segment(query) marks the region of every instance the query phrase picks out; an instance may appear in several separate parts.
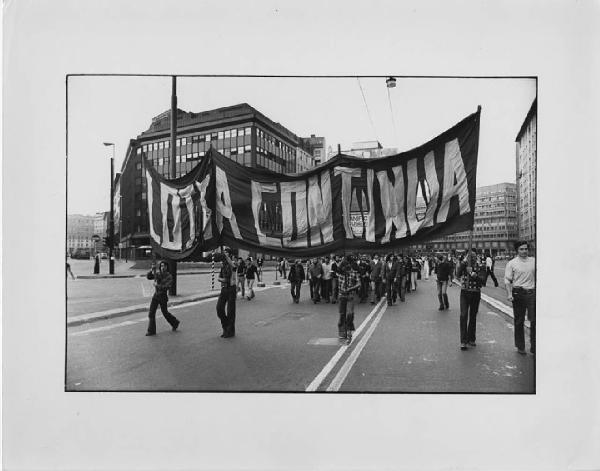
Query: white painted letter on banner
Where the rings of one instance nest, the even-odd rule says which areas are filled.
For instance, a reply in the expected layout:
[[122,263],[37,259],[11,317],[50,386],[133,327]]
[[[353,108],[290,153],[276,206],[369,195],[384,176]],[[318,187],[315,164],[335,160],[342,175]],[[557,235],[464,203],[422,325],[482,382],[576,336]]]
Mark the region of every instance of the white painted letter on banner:
[[[468,184],[467,179],[458,141],[459,140],[455,139],[445,144],[444,165],[444,176],[442,200],[437,217],[437,223],[445,222],[447,218],[451,198],[455,196],[459,197],[459,212],[461,215],[470,212]],[[456,177],[456,184],[454,182]]]
[[232,207],[229,189],[227,177],[223,169],[217,166],[215,168],[216,182],[216,223],[220,234],[223,229],[223,218],[227,218],[229,220],[234,236],[238,239],[242,239]]

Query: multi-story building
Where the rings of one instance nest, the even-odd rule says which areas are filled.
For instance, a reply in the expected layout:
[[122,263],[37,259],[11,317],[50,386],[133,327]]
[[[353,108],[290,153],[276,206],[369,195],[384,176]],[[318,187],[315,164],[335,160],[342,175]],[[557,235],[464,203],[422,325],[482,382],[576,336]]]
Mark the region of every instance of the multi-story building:
[[94,216],[93,227],[94,225],[94,234],[99,236],[103,240],[107,234],[108,224],[110,212],[97,212]]
[[326,147],[326,139],[323,137],[319,137],[313,134],[309,137],[299,137],[299,147],[308,153],[314,160],[314,165],[318,165],[327,160]]
[[536,232],[536,178],[537,144],[536,138],[537,134],[537,97],[533,102],[521,127],[516,138],[516,174],[518,229],[518,238],[521,240],[528,240],[535,248]]
[[78,249],[90,250],[94,248],[95,244],[91,237],[96,234],[94,228],[95,220],[96,216],[74,214],[67,217],[67,252],[71,254]]
[[[516,185],[512,183],[501,183],[494,185],[486,186],[477,188],[472,247],[480,252],[488,251],[494,255],[507,254],[514,254],[512,243],[517,239],[517,216]],[[470,231],[450,235],[414,246],[413,249],[433,251],[466,250],[469,245]],[[425,213],[425,204],[422,198],[417,199],[417,218],[423,218]]]
[[362,141],[360,142],[356,142],[352,144],[351,149],[340,151],[344,154],[365,158],[378,158],[397,154],[398,152],[397,148],[384,148],[379,141]]
[[146,185],[142,170],[142,154],[161,175],[173,178],[186,174],[203,158],[211,147],[227,157],[242,165],[254,168],[264,168],[279,173],[294,173],[311,168],[315,162],[311,154],[305,151],[300,152],[300,138],[280,124],[273,121],[248,104],[243,104],[197,113],[177,110],[176,175],[170,175],[170,110],[154,117],[149,128],[130,142],[122,167],[119,181],[121,194],[120,220],[115,220],[115,228],[121,227],[120,241],[129,258],[143,257],[149,253],[150,245],[146,197]]

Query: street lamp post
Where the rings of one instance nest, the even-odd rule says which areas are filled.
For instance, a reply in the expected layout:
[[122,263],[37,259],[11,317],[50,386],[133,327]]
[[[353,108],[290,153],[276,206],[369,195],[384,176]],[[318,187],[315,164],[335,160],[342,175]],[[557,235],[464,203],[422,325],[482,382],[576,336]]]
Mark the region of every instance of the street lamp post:
[[114,165],[115,145],[114,143],[104,142],[104,146],[112,146],[112,152],[110,170],[110,206],[109,229],[109,248],[108,246],[109,254],[109,274],[114,274],[113,243],[114,245],[114,204],[113,200],[114,186]]

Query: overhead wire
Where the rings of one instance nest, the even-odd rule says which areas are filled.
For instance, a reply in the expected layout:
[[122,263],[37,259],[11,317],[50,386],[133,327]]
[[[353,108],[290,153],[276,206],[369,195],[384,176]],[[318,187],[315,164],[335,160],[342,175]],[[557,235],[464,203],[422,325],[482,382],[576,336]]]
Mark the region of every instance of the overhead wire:
[[365,94],[360,81],[359,77],[356,77],[359,86],[363,99],[365,106],[370,122],[373,132],[377,141],[379,142],[379,140],[375,126],[368,106]]

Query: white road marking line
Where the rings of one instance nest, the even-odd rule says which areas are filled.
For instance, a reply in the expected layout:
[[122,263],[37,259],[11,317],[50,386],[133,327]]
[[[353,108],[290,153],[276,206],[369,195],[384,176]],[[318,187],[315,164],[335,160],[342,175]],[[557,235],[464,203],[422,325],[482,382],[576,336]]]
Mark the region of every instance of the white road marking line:
[[[310,384],[306,387],[306,392],[316,391],[323,381],[331,371],[348,348],[348,345],[342,345],[332,358]],[[385,298],[382,298],[379,303],[375,306],[371,312],[355,332],[354,337],[358,337],[361,332],[375,314],[381,307],[384,304]]]
[[342,366],[327,389],[328,392],[334,391],[338,391],[342,385],[366,344],[372,335],[387,308],[387,303],[385,303],[369,327],[367,331],[361,339],[346,361]]
[[[106,326],[88,329],[83,331],[75,332],[68,334],[71,336],[75,336],[84,335],[95,332],[111,330],[112,329],[134,324],[147,320],[147,316],[140,318]],[[173,306],[169,306],[169,310],[179,309],[201,304],[215,300],[217,298],[211,297],[212,298],[201,299],[203,300],[194,301]],[[266,287],[261,289],[261,291],[270,288]]]

